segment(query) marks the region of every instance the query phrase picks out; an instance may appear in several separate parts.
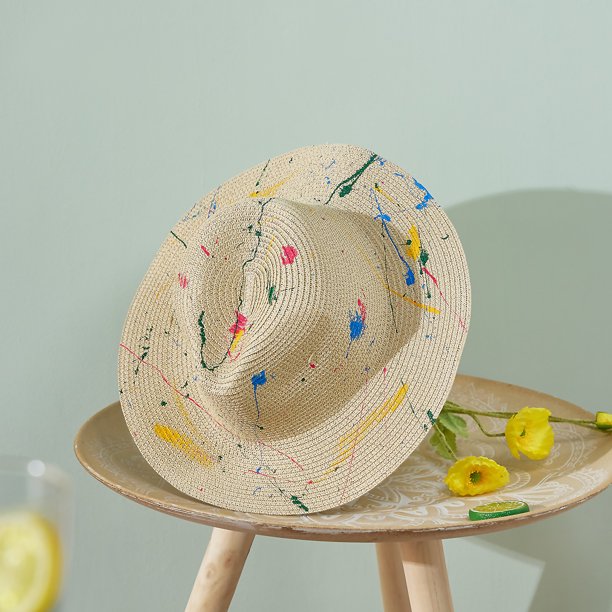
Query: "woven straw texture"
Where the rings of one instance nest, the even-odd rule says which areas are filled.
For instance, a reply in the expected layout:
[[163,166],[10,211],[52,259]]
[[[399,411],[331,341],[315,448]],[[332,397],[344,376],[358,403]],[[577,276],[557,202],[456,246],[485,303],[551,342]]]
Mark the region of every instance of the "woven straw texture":
[[303,148],[269,160],[224,183],[196,204],[169,234],[140,285],[127,316],[119,351],[120,401],[129,430],[146,461],[175,488],[205,502],[234,510],[275,514],[295,514],[329,509],[361,496],[391,474],[421,442],[442,407],[452,385],[469,325],[470,289],[466,261],[455,230],[423,185],[398,167],[369,150],[347,145],[325,145]]

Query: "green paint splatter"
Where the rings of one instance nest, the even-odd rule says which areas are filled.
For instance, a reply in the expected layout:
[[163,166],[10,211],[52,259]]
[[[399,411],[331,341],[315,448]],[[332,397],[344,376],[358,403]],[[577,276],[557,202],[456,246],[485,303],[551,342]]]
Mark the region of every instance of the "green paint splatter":
[[201,343],[200,350],[201,364],[203,368],[208,369],[204,359],[203,353],[204,347],[206,343],[206,338],[204,325],[204,321],[205,313],[203,309],[198,319],[198,325],[200,329],[200,337]]
[[298,506],[298,507],[306,512],[308,512],[308,508],[297,496],[293,495],[291,495],[291,499],[292,503]]
[[432,425],[435,425],[436,421],[431,410],[427,410],[427,415]]
[[152,326],[148,328],[147,327],[145,335],[141,338],[143,342],[140,348],[143,352],[140,356],[139,361],[136,367],[134,372],[137,377],[139,370],[141,364],[148,355],[150,349],[150,345],[144,345],[150,341],[151,333],[153,329]]
[[421,249],[420,256],[420,260],[422,265],[425,265],[427,262],[429,258],[429,256],[426,250],[425,249]]
[[277,301],[278,297],[276,294],[274,285],[273,285],[269,287],[268,298],[268,303],[271,305],[273,301]]
[[[235,338],[239,328],[238,323],[238,318],[243,302],[243,294],[245,279],[244,268],[255,259],[261,244],[261,224],[264,213],[265,206],[270,202],[271,198],[263,202],[260,202],[260,213],[257,222],[259,229],[255,233],[257,239],[257,243],[250,258],[244,261],[241,267],[242,274],[242,283],[239,292],[239,300],[236,310],[237,314],[236,323],[234,326],[234,331],[230,343],[230,347]],[[201,343],[200,350],[201,366],[208,371],[212,372],[222,365],[229,355],[229,348],[218,363],[214,365],[209,365],[205,362],[204,355],[204,348],[206,343],[206,339],[204,325],[204,318],[205,314],[203,310],[198,319],[198,325],[200,329],[200,337]]]
[[339,197],[344,197],[349,194],[357,181],[365,171],[379,156],[375,153],[372,154],[368,161],[352,175],[340,182],[334,189],[323,205],[327,205],[338,190],[339,190]]
[[262,170],[260,175],[256,183],[255,182],[255,187],[259,186],[261,179],[267,168],[269,164],[270,160],[269,158]]
[[169,232],[178,240],[178,241],[182,243],[185,248],[187,248],[187,244],[179,237],[172,231]]
[[167,405],[167,402],[162,400],[160,404],[163,407]]

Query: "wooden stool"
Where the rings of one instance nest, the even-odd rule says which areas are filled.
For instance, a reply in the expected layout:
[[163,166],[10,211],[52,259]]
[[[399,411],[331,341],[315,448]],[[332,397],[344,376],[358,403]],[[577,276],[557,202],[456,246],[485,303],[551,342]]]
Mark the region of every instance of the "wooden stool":
[[[119,403],[115,403],[99,412],[83,425],[76,437],[75,452],[82,465],[96,478],[116,492],[156,510],[181,518],[214,526],[211,538],[186,607],[187,612],[214,612],[227,610],[255,535],[325,541],[375,542],[385,612],[447,612],[453,609],[441,539],[494,532],[533,522],[575,506],[605,489],[612,480],[612,448],[609,437],[598,432],[565,424],[555,428],[555,452],[546,463],[513,460],[502,438],[486,438],[470,423],[470,437],[460,449],[462,455],[486,455],[509,467],[511,483],[500,491],[474,498],[451,497],[443,482],[449,463],[435,454],[426,442],[392,475],[367,495],[337,509],[301,516],[279,516],[243,513],[210,506],[180,493],[158,476],[141,457],[126,427]],[[468,376],[458,376],[450,396],[463,406],[513,411],[528,405],[548,407],[555,415],[577,418],[592,418],[590,414],[576,406],[548,395],[511,385]],[[517,498],[527,502],[532,510],[528,513],[490,520],[472,522],[467,519],[468,509],[478,504]]]

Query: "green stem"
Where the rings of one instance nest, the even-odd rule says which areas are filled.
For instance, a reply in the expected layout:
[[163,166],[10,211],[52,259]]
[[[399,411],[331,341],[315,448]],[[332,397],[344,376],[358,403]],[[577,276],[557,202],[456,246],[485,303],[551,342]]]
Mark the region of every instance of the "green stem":
[[468,416],[470,416],[475,422],[482,432],[483,433],[488,437],[501,437],[505,436],[505,432],[497,433],[492,433],[486,430],[485,429],[478,418],[473,414],[469,414]]
[[[445,405],[445,410],[451,413],[463,414],[470,415],[473,419],[475,415],[497,418],[509,419],[513,416],[518,412],[485,411],[482,411],[464,408],[448,400]],[[548,421],[553,422],[568,423],[585,427],[599,429],[593,420],[583,419],[576,419],[550,416]]]

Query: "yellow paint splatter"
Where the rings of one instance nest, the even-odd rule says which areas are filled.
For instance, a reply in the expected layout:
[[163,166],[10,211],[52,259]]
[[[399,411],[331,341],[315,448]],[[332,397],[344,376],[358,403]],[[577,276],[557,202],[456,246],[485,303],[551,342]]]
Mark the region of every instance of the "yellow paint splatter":
[[276,239],[274,235],[273,235],[270,240],[267,247],[265,254],[265,256],[267,256],[272,246],[272,245]]
[[420,256],[420,244],[421,246],[419,235],[416,226],[412,225],[409,230],[408,240],[410,243],[406,245],[406,255],[416,261],[418,261]]
[[189,458],[197,462],[205,467],[210,467],[213,463],[212,459],[203,451],[199,447],[192,439],[182,434],[178,431],[168,426],[157,423],[154,427],[154,431],[157,437],[178,449]]
[[387,200],[393,204],[394,204],[399,207],[399,206],[386,191],[383,190],[378,183],[374,183],[374,189],[379,193],[384,196]]
[[403,300],[428,312],[435,314],[440,314],[440,310],[434,307],[415,301],[402,293],[392,288],[387,284],[374,265],[364,252],[360,249],[358,245],[354,244],[357,249],[381,284],[391,293]]
[[291,175],[284,179],[264,190],[260,190],[254,191],[249,194],[249,197],[255,198],[258,197],[270,197],[274,196],[281,186],[287,182],[291,177]]
[[235,350],[240,340],[244,334],[244,330],[241,329],[236,332],[233,340],[227,353],[231,356],[232,354]]
[[172,283],[172,280],[168,280],[168,281],[161,285],[158,289],[155,295],[155,299],[157,300],[164,293],[169,289]]
[[337,461],[331,464],[332,468],[350,458],[357,443],[361,441],[371,429],[375,425],[394,412],[400,406],[406,395],[408,387],[406,384],[402,384],[394,395],[374,410],[347,434],[341,437],[339,441],[339,448]]
[[177,391],[173,390],[174,400],[175,404],[180,412],[188,427],[191,434],[196,438],[200,438],[200,434],[192,421],[186,408],[181,395]]

